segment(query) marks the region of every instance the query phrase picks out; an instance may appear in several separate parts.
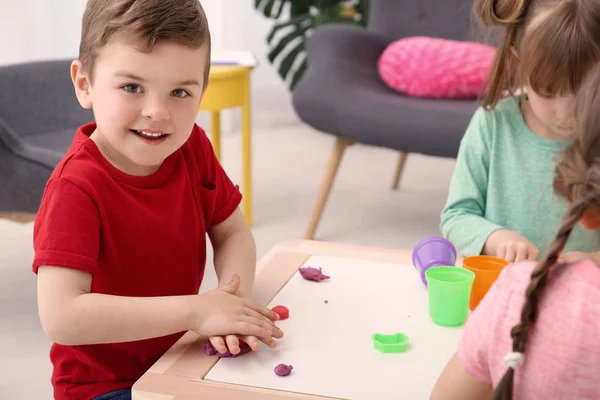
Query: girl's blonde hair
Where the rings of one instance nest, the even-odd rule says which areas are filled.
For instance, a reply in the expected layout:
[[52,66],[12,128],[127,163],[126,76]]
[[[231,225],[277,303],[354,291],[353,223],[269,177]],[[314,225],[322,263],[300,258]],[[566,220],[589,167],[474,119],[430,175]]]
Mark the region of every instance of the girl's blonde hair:
[[483,107],[487,109],[494,108],[506,89],[513,96],[516,90],[526,85],[539,94],[545,96],[574,94],[591,65],[600,59],[600,3],[596,0],[475,0],[473,11],[476,18],[485,27],[499,27],[504,28],[503,36],[496,55],[482,103]]
[[[573,143],[562,152],[560,162],[556,165],[553,186],[554,194],[567,200],[569,205],[555,238],[549,248],[548,255],[532,272],[531,279],[526,291],[526,299],[522,308],[520,322],[511,329],[511,335],[513,342],[512,351],[525,354],[527,341],[537,317],[539,303],[551,272],[555,268],[564,268],[568,266],[557,263],[560,252],[566,244],[573,229],[582,218],[589,213],[597,219],[600,213],[600,64],[596,64],[589,73],[577,94],[575,114],[577,129]],[[513,392],[514,370],[509,368],[495,390],[494,400],[512,400]]]

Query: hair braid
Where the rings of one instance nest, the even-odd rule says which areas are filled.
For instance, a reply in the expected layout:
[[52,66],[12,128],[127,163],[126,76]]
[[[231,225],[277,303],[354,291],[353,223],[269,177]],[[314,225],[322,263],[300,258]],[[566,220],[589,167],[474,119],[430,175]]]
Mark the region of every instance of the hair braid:
[[[539,302],[543,294],[551,267],[557,263],[560,251],[565,246],[572,231],[585,212],[588,202],[584,199],[576,204],[572,205],[564,216],[557,234],[549,249],[545,260],[534,269],[531,276],[531,280],[526,290],[525,297],[525,302],[522,309],[520,322],[511,329],[511,336],[513,340],[513,351],[524,354],[527,341],[532,327],[537,317],[538,308]],[[512,400],[513,390],[514,373],[514,368],[509,368],[498,385],[494,394],[494,400]]]

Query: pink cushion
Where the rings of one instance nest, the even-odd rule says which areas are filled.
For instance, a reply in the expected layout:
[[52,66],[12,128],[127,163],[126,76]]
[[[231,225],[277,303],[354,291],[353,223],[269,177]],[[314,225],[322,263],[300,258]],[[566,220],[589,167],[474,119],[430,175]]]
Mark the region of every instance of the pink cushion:
[[473,42],[465,42],[429,37],[412,37],[399,40],[390,44],[381,55],[378,64],[378,70],[382,80],[392,89],[401,93],[415,97],[457,99],[476,98],[481,92],[487,83],[488,76],[495,54],[495,48],[484,44]]

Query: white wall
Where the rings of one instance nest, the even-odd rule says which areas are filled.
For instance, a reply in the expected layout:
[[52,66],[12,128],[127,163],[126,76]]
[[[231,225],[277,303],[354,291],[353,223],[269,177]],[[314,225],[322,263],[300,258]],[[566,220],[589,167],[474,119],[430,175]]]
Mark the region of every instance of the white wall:
[[[270,128],[293,124],[299,122],[291,106],[290,93],[266,58],[267,50],[265,38],[272,21],[265,18],[253,7],[254,0],[201,0],[208,16],[213,38],[213,46],[232,50],[248,50],[253,52],[261,64],[253,73],[252,82],[253,124],[256,129]],[[85,0],[0,0],[0,65],[29,61],[77,56],[81,27],[81,18],[85,5]],[[223,129],[228,132],[239,130],[239,111],[231,110],[224,114]],[[200,115],[199,122],[208,128],[206,115]]]
[[[298,120],[291,106],[291,96],[287,87],[267,59],[268,48],[265,40],[273,21],[264,17],[260,12],[255,9],[253,0],[201,0],[207,14],[213,38],[213,45],[230,50],[248,50],[253,52],[259,62],[259,67],[253,71],[252,80],[253,124],[258,128],[267,127],[275,127],[298,123]],[[239,112],[233,111],[233,124],[234,130],[239,122]]]
[[0,65],[51,58],[75,57],[78,51],[81,17],[86,3],[82,0],[62,0],[58,1],[38,0],[0,0]]

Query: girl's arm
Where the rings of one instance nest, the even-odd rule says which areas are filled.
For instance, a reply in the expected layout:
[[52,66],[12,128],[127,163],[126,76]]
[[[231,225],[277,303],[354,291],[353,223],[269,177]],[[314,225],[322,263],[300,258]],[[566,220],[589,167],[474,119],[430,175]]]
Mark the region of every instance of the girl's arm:
[[529,277],[535,263],[513,264],[504,268],[499,277],[476,308],[470,315],[465,325],[457,350],[448,362],[432,391],[430,400],[486,400],[492,398],[493,391],[491,366],[500,361],[489,350],[501,345],[508,353],[511,348],[511,343],[502,340],[510,336],[511,323],[505,319],[506,310],[514,304],[512,294],[514,290],[515,282],[522,282],[524,277]]
[[460,146],[446,204],[441,214],[441,223],[440,228],[443,236],[456,246],[458,251],[464,256],[477,255],[481,253],[488,238],[492,233],[503,228],[503,227],[491,222],[484,218],[486,206],[486,196],[488,188],[488,178],[490,159],[489,143],[491,134],[488,130],[485,111],[480,108],[474,115],[462,140]]
[[492,385],[485,383],[481,383],[475,380],[461,365],[456,354],[449,360],[449,361],[439,378],[431,394],[430,400],[486,400],[492,398],[493,390]]

